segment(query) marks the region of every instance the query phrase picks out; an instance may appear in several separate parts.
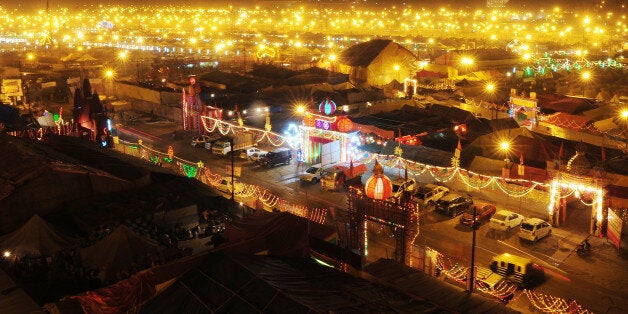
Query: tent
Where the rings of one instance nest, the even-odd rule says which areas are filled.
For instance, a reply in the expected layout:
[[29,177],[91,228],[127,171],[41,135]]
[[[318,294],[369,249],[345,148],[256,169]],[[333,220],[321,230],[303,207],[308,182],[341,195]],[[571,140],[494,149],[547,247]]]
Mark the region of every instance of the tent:
[[105,238],[91,246],[83,249],[80,252],[82,259],[84,265],[93,269],[103,269],[105,273],[104,276],[105,281],[113,280],[118,272],[127,270],[135,263],[140,263],[147,255],[157,253],[161,248],[155,243],[138,235],[128,227],[121,225]]
[[465,292],[462,288],[446,283],[441,280],[432,277],[421,271],[390,260],[381,259],[364,267],[364,271],[376,278],[381,282],[395,287],[401,291],[413,295],[420,296],[426,303],[430,303],[441,310],[439,312],[462,313],[519,313],[519,312],[495,301],[495,299],[485,297],[479,294]]
[[4,271],[0,270],[0,313],[47,313],[42,309],[41,309],[35,301],[7,275]]
[[322,266],[311,258],[294,258],[216,253],[212,253],[198,265],[190,270],[162,292],[142,306],[139,313],[214,313],[259,313],[263,312],[276,313],[347,313],[351,312],[370,313],[426,313],[447,312],[444,308],[402,292],[393,287],[358,278],[329,267]]
[[0,249],[3,251],[8,251],[18,256],[30,255],[39,256],[50,256],[57,252],[70,247],[75,243],[74,239],[64,235],[57,231],[48,223],[39,216],[35,214],[29,221],[20,228],[12,233],[0,238]]

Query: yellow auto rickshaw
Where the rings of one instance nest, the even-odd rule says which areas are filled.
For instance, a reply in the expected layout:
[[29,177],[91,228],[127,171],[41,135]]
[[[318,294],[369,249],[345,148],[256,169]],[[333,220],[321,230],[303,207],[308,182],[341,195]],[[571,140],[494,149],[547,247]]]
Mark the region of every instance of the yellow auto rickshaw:
[[513,282],[517,283],[521,288],[531,288],[542,283],[545,279],[544,271],[541,267],[535,264],[529,259],[507,253],[503,253],[494,257],[490,266],[491,270],[497,273]]

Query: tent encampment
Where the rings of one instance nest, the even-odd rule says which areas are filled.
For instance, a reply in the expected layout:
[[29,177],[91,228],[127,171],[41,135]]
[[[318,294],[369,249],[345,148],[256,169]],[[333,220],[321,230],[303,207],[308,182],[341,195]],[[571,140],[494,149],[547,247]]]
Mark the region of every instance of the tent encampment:
[[93,269],[99,269],[105,272],[101,278],[107,281],[114,279],[118,272],[129,270],[134,264],[139,263],[149,254],[155,254],[162,249],[155,243],[148,239],[142,237],[126,226],[122,225],[115,229],[112,233],[93,245],[81,250],[80,254],[84,265]]
[[38,215],[34,215],[30,220],[17,230],[1,238],[0,239],[0,250],[7,251],[17,256],[31,255],[32,256],[50,256],[57,252],[70,247],[76,242],[73,238],[66,236],[59,232],[52,226]]

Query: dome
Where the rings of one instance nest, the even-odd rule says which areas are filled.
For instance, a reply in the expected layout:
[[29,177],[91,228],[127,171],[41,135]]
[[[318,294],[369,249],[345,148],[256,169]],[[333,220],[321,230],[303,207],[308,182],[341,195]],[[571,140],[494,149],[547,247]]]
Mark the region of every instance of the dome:
[[585,157],[586,151],[586,147],[581,141],[576,147],[576,152],[574,156],[570,158],[567,164],[567,170],[573,174],[580,175],[587,175],[591,169],[591,164],[589,160]]
[[571,173],[579,175],[586,175],[590,172],[591,166],[590,161],[586,158],[584,154],[576,153],[567,163],[567,171],[571,172]]
[[376,159],[375,164],[373,171],[373,175],[366,181],[365,188],[366,195],[371,198],[379,200],[387,199],[391,196],[392,190],[392,182],[388,177],[383,174],[383,168]]
[[322,102],[320,103],[319,107],[319,111],[324,114],[327,115],[332,115],[336,110],[336,104],[331,99],[327,98]]

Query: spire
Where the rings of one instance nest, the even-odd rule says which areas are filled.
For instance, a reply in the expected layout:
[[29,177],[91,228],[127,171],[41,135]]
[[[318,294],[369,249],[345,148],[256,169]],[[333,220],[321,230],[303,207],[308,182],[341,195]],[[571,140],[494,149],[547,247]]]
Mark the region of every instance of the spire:
[[377,159],[375,159],[375,164],[373,170],[373,175],[382,175],[384,172],[383,168],[380,163],[379,163]]

